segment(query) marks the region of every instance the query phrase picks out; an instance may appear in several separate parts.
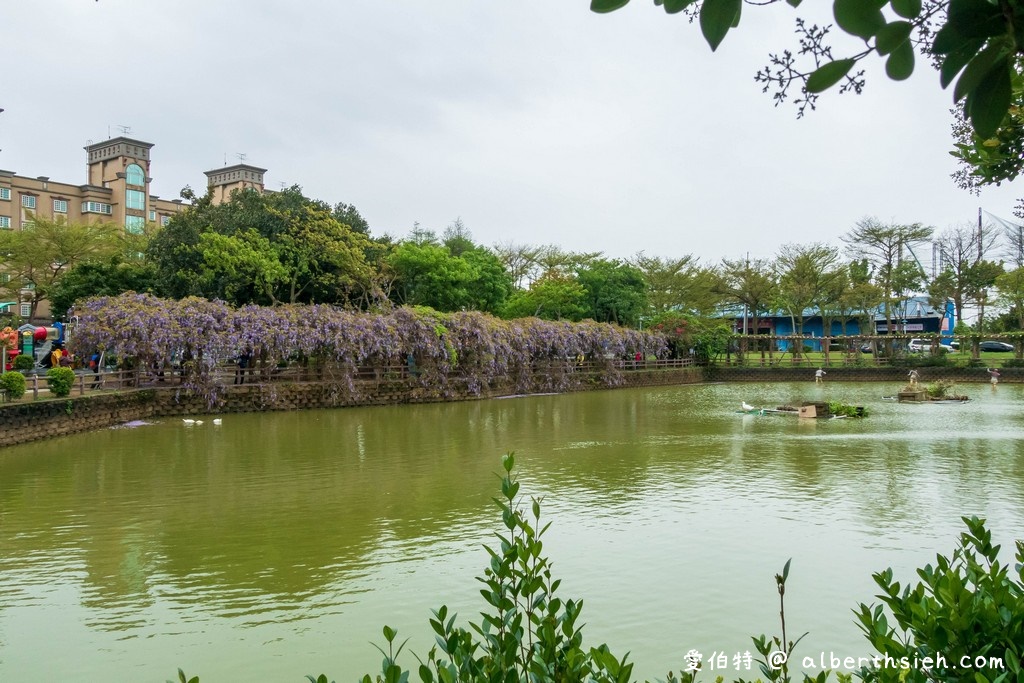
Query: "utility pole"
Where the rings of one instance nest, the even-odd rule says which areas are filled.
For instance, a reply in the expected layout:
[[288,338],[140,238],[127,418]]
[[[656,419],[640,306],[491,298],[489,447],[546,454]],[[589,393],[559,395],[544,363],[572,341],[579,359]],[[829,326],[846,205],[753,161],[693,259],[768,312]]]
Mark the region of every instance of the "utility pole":
[[978,225],[977,227],[978,231],[977,233],[978,263],[983,259],[983,241],[982,218],[982,208],[979,206],[978,213]]

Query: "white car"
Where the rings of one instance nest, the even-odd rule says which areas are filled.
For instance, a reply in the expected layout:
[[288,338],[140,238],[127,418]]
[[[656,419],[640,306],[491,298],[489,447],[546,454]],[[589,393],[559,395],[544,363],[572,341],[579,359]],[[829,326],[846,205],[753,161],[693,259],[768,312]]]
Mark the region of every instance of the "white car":
[[[927,339],[911,339],[908,345],[908,350],[911,352],[926,352],[932,350],[932,341]],[[939,342],[938,348],[947,352],[951,352],[955,350],[951,345]]]

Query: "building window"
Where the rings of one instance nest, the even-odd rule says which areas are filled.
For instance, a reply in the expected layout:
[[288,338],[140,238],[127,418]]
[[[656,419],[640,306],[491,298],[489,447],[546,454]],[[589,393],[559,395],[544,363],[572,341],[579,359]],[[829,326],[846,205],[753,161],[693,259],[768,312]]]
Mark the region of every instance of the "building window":
[[126,206],[128,209],[145,210],[145,193],[137,190],[126,190]]
[[88,201],[82,203],[81,209],[82,213],[97,213],[109,215],[112,214],[112,208],[110,204]]
[[171,217],[164,215],[166,216],[161,216],[161,225],[166,227],[170,222]]
[[129,164],[126,169],[126,181],[128,185],[139,186],[145,186],[145,174],[142,168],[136,164]]
[[36,196],[30,195],[22,195],[21,201],[22,207],[30,209],[36,209]]
[[11,195],[10,188],[4,187],[0,189],[0,200],[10,200]]
[[133,234],[140,234],[143,232],[145,220],[142,216],[130,215],[126,217],[125,223],[127,231]]
[[11,227],[10,217],[4,216],[0,216],[0,228],[6,229],[10,229]]
[[21,226],[22,230],[29,230],[34,229],[35,225],[35,221],[31,220],[22,221]]
[[28,318],[31,314],[31,303],[22,303],[20,306],[20,316]]
[[150,210],[149,213],[149,221],[154,222],[156,221],[156,214],[155,210]]
[[68,205],[67,200],[57,199],[53,199],[53,211],[56,213],[67,213],[68,209]]

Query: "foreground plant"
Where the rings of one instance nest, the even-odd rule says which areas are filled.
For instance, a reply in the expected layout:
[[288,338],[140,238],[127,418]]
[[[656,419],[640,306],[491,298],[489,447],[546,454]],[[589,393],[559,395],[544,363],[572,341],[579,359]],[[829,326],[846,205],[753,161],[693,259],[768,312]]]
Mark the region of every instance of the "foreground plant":
[[[858,625],[879,655],[880,665],[864,669],[860,674],[865,681],[883,683],[910,683],[940,681],[947,683],[1007,683],[1024,679],[1024,542],[1016,541],[1016,566],[1011,567],[998,561],[1000,546],[992,544],[991,532],[985,527],[985,521],[976,517],[963,517],[968,530],[961,534],[959,546],[950,557],[938,556],[935,564],[916,570],[921,582],[902,588],[890,569],[872,575],[882,592],[878,597],[883,603],[872,606],[861,604],[857,613]],[[885,606],[895,619],[895,627],[887,619]],[[906,668],[902,662],[923,664]]]
[[[449,615],[446,605],[435,611],[430,623],[439,643],[420,662],[417,672],[423,683],[463,681],[589,681],[623,683],[630,680],[633,665],[613,655],[605,644],[585,650],[580,619],[583,601],[561,599],[557,595],[560,581],[552,577],[551,562],[544,556],[542,538],[549,525],[541,525],[540,500],[531,497],[529,514],[521,508],[520,485],[513,472],[515,461],[512,453],[503,457],[502,497],[494,500],[502,511],[503,532],[497,533],[497,547],[485,546],[491,564],[478,579],[484,586],[481,592],[489,607],[478,622],[469,622],[469,628],[455,625],[456,615]],[[381,671],[375,680],[387,683],[400,683],[408,680],[410,672],[402,668],[396,661],[404,643],[395,648],[396,630],[384,626],[384,634],[387,645]],[[372,683],[371,675],[365,675],[362,683]]]

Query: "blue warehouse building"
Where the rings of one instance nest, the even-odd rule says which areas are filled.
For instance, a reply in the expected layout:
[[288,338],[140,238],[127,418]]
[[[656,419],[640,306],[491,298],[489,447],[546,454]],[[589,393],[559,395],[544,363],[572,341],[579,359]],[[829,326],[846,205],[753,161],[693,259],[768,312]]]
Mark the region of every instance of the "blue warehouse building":
[[[904,336],[941,334],[943,343],[949,343],[955,324],[955,310],[952,301],[947,301],[944,308],[933,307],[925,296],[907,298],[891,308],[891,316],[894,329],[891,333]],[[761,314],[758,320],[758,330],[753,329],[754,319],[748,315],[745,321],[742,313],[730,308],[723,317],[731,318],[733,330],[738,334],[743,334],[745,322],[747,334],[783,337],[797,335],[792,319],[788,314],[778,311]],[[870,336],[890,334],[885,317],[884,307],[880,306],[872,312],[872,329],[861,329],[861,321],[864,316],[848,316],[844,326],[841,318],[833,317],[827,336]],[[822,337],[826,336],[823,319],[818,309],[806,309],[804,313],[803,329],[804,343],[817,351],[821,350]],[[778,346],[779,351],[788,351],[793,341],[779,339]]]

